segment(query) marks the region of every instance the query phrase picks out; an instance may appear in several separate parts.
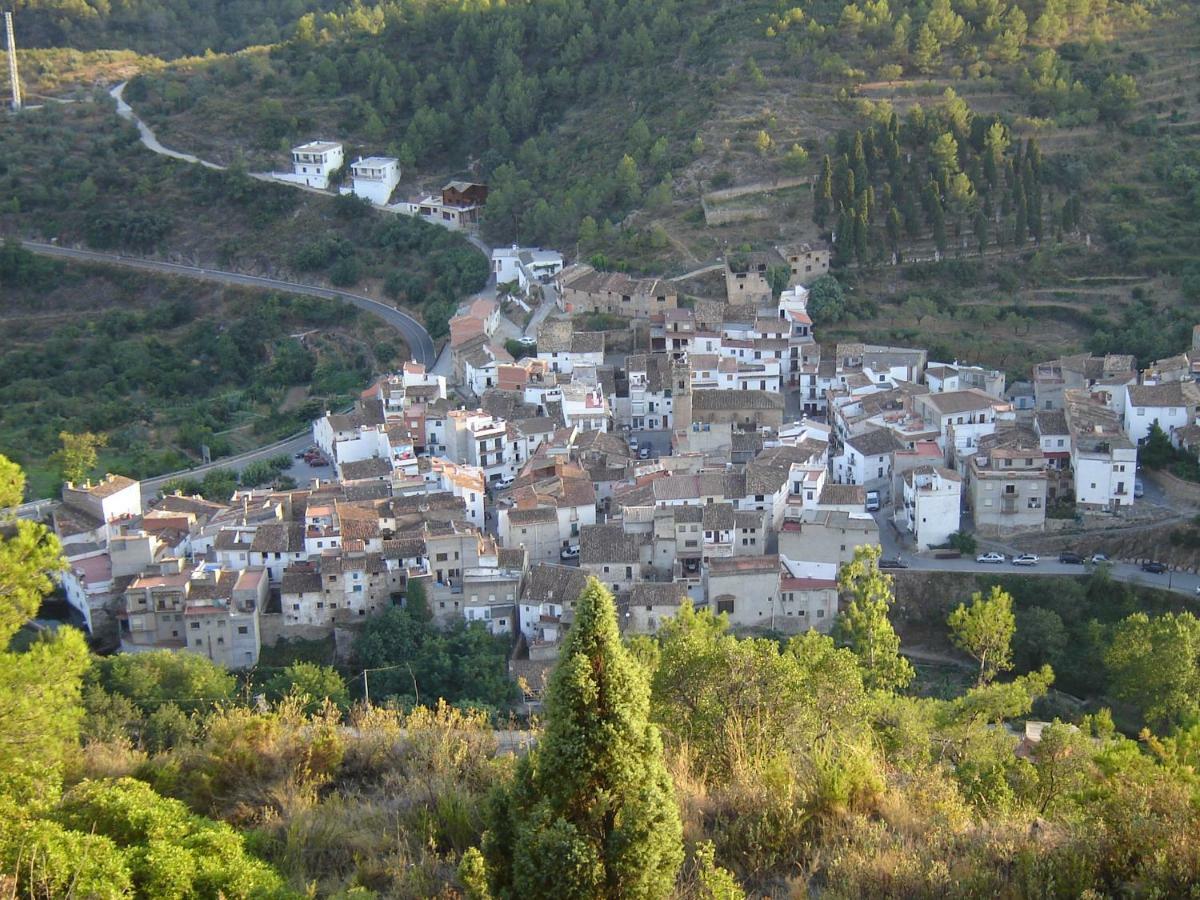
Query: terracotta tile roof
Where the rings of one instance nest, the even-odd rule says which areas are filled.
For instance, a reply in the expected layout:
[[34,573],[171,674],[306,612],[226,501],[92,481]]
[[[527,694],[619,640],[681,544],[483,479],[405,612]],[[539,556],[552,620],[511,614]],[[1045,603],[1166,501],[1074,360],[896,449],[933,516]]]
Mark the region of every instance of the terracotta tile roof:
[[557,514],[554,509],[547,507],[537,507],[529,509],[513,509],[508,512],[508,520],[510,524],[519,526],[557,523]]
[[784,410],[785,400],[781,394],[757,390],[735,390],[699,389],[692,393],[693,411],[741,410],[745,409]]
[[634,584],[631,589],[629,602],[629,606],[660,606],[679,607],[688,597],[685,586],[678,583],[640,582]]
[[304,527],[298,524],[272,523],[258,526],[254,534],[250,549],[257,552],[301,552],[304,548]]
[[539,563],[532,568],[522,598],[531,603],[551,602],[565,605],[572,604],[579,598],[587,584],[587,573],[576,567],[568,567],[555,564]]
[[297,570],[290,568],[285,570],[282,577],[281,594],[320,593],[322,588],[321,579],[319,572],[309,570]]
[[860,505],[865,504],[865,488],[861,485],[847,485],[827,483],[824,487],[818,499],[818,505]]
[[621,525],[604,524],[602,525],[586,525],[582,527],[580,535],[580,562],[584,564],[627,563],[635,563],[639,561],[639,541],[632,535],[626,535]]
[[393,470],[390,460],[380,457],[373,457],[367,459],[343,463],[341,467],[342,478],[345,482],[371,478],[380,478],[389,476]]

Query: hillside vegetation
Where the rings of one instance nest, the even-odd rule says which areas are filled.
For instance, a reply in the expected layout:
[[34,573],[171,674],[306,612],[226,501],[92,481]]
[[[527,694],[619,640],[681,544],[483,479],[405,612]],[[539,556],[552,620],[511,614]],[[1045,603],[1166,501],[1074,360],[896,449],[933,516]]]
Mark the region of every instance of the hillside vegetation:
[[404,356],[400,341],[380,329],[376,320],[343,303],[308,297],[284,297],[101,266],[64,264],[40,259],[10,243],[0,250],[0,383],[7,401],[0,410],[0,451],[30,469],[31,486],[47,496],[57,489],[57,473],[50,457],[59,447],[59,432],[100,434],[108,440],[103,462],[107,469],[140,478],[175,470],[199,460],[201,447],[207,445],[214,459],[303,430],[314,416],[349,403],[373,373],[390,369]]
[[20,0],[15,5],[20,47],[70,47],[81,50],[129,49],[156,56],[171,57],[202,55],[207,51],[233,51],[250,45],[272,43],[289,33],[292,25],[303,13],[333,8],[332,0],[158,0]]
[[434,338],[442,335],[458,301],[485,283],[489,264],[463,237],[412,218],[378,214],[357,197],[324,197],[251,178],[241,166],[222,172],[157,156],[139,145],[135,128],[117,119],[106,100],[48,107],[13,118],[0,136],[0,232],[141,255],[153,255],[196,264],[345,287],[372,287],[424,318]]
[[[812,632],[786,640],[734,636],[723,619],[687,605],[654,636],[621,642],[613,599],[598,581],[589,582],[545,696],[545,723],[536,746],[518,759],[496,753],[512,737],[481,712],[451,707],[423,690],[425,706],[401,709],[350,702],[355,683],[316,663],[260,668],[238,679],[199,655],[165,652],[92,658],[73,629],[8,641],[37,607],[60,548],[32,522],[0,532],[0,578],[15,588],[0,597],[0,760],[0,866],[22,895],[132,897],[598,897],[891,896],[1186,896],[1199,877],[1196,727],[1200,623],[1190,613],[1118,613],[1133,593],[1113,598],[1102,574],[1061,602],[1052,596],[1019,604],[1000,588],[948,600],[940,628],[961,652],[970,678],[933,696],[921,693],[889,622],[892,582],[874,566],[877,552],[865,547],[841,575],[848,602],[830,637]],[[1054,657],[1084,676],[1083,658],[1066,639],[1082,628],[1110,690],[1142,733],[1136,742],[1117,731],[1107,710],[1062,712],[1032,740],[1019,742],[1027,716],[1045,713]],[[0,507],[21,491],[21,476],[0,456]],[[1090,602],[1120,617],[1088,627],[1067,617]],[[475,622],[466,628],[479,643],[491,640]]]
[[[305,16],[283,44],[231,56],[189,61],[138,78],[129,89],[140,111],[176,143],[225,159],[279,160],[289,144],[315,135],[338,136],[355,148],[400,156],[410,192],[457,173],[488,180],[492,188],[484,236],[577,249],[609,266],[656,273],[686,270],[740,249],[836,236],[842,277],[874,306],[822,336],[910,342],[916,332],[1022,376],[1030,360],[1082,349],[1124,349],[1142,358],[1176,351],[1176,328],[1131,336],[1126,316],[1142,320],[1148,304],[1161,324],[1187,324],[1200,289],[1200,202],[1193,175],[1200,170],[1200,96],[1189,87],[1200,64],[1200,32],[1194,3],[940,1],[920,3],[861,4],[571,3],[490,5],[385,3]],[[933,314],[913,315],[913,298],[934,303]]]

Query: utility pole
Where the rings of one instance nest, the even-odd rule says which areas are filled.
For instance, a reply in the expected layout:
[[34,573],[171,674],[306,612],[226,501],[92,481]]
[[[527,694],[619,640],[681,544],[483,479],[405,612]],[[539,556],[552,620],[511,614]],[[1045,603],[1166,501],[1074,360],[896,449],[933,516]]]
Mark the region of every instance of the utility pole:
[[363,675],[364,689],[364,701],[367,706],[371,705],[369,699],[368,669],[364,669],[362,675]]
[[22,107],[22,101],[18,70],[12,15],[12,11],[5,11],[4,15],[7,43],[6,43],[12,98],[11,104],[14,111],[20,111]]

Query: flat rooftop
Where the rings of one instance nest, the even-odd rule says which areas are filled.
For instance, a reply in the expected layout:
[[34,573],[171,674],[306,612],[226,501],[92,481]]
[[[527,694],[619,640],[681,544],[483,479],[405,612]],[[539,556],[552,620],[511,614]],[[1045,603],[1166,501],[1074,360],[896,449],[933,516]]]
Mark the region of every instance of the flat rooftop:
[[314,140],[293,148],[292,152],[322,153],[331,151],[337,149],[341,149],[341,144],[337,142],[317,140]]
[[393,164],[398,164],[398,159],[389,157],[374,156],[360,159],[352,163],[352,168],[356,167],[375,168],[384,168]]

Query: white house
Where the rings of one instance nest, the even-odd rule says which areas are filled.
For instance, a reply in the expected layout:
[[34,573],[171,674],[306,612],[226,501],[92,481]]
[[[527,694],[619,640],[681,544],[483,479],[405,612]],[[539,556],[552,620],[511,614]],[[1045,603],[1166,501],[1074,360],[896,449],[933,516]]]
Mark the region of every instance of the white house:
[[340,143],[316,140],[293,148],[292,152],[293,172],[290,176],[284,174],[283,179],[323,190],[328,189],[330,175],[344,165],[343,147]]
[[1125,387],[1126,398],[1123,413],[1123,429],[1130,440],[1140,445],[1148,438],[1152,425],[1156,422],[1168,436],[1176,429],[1195,423],[1200,410],[1200,388],[1192,381],[1176,381],[1150,385],[1129,385]]
[[485,487],[483,470],[475,466],[454,463],[440,457],[429,457],[428,466],[423,475],[427,485],[452,494],[463,500],[467,521],[479,528],[484,528],[484,501]]
[[605,350],[605,336],[603,332],[578,332],[570,319],[547,319],[540,326],[537,337],[538,358],[554,373],[571,374],[575,366],[596,368],[603,365]]
[[373,157],[356,159],[350,166],[351,176],[351,186],[342,188],[342,193],[351,193],[378,206],[386,206],[400,180],[401,170],[398,159],[389,157]]
[[858,484],[872,486],[882,485],[891,477],[894,452],[902,446],[891,430],[884,428],[874,428],[858,434],[847,436],[841,450],[832,460],[835,480],[842,484]]
[[610,427],[612,416],[607,399],[600,388],[587,385],[570,383],[562,386],[562,413],[566,425],[592,431],[607,432]]
[[456,463],[465,464],[482,469],[487,483],[513,476],[515,471],[507,438],[507,421],[479,410],[453,410],[448,413],[446,436],[447,457]]
[[919,466],[905,473],[903,479],[903,504],[897,515],[901,525],[912,534],[919,548],[944,544],[951,534],[959,530],[962,487],[962,479],[956,472],[939,466]]
[[521,293],[527,293],[531,285],[536,283],[545,284],[550,283],[555,275],[563,269],[564,261],[560,252],[538,248],[522,248],[515,244],[511,247],[497,248],[492,251],[492,268],[497,284],[507,284],[516,283]]
[[1073,470],[1076,506],[1088,509],[1114,510],[1118,507],[1133,505],[1137,458],[1137,447],[1124,432],[1120,417],[1112,410],[1092,398],[1089,390],[1067,389],[1064,393],[1064,412],[1071,439],[1071,465]]

